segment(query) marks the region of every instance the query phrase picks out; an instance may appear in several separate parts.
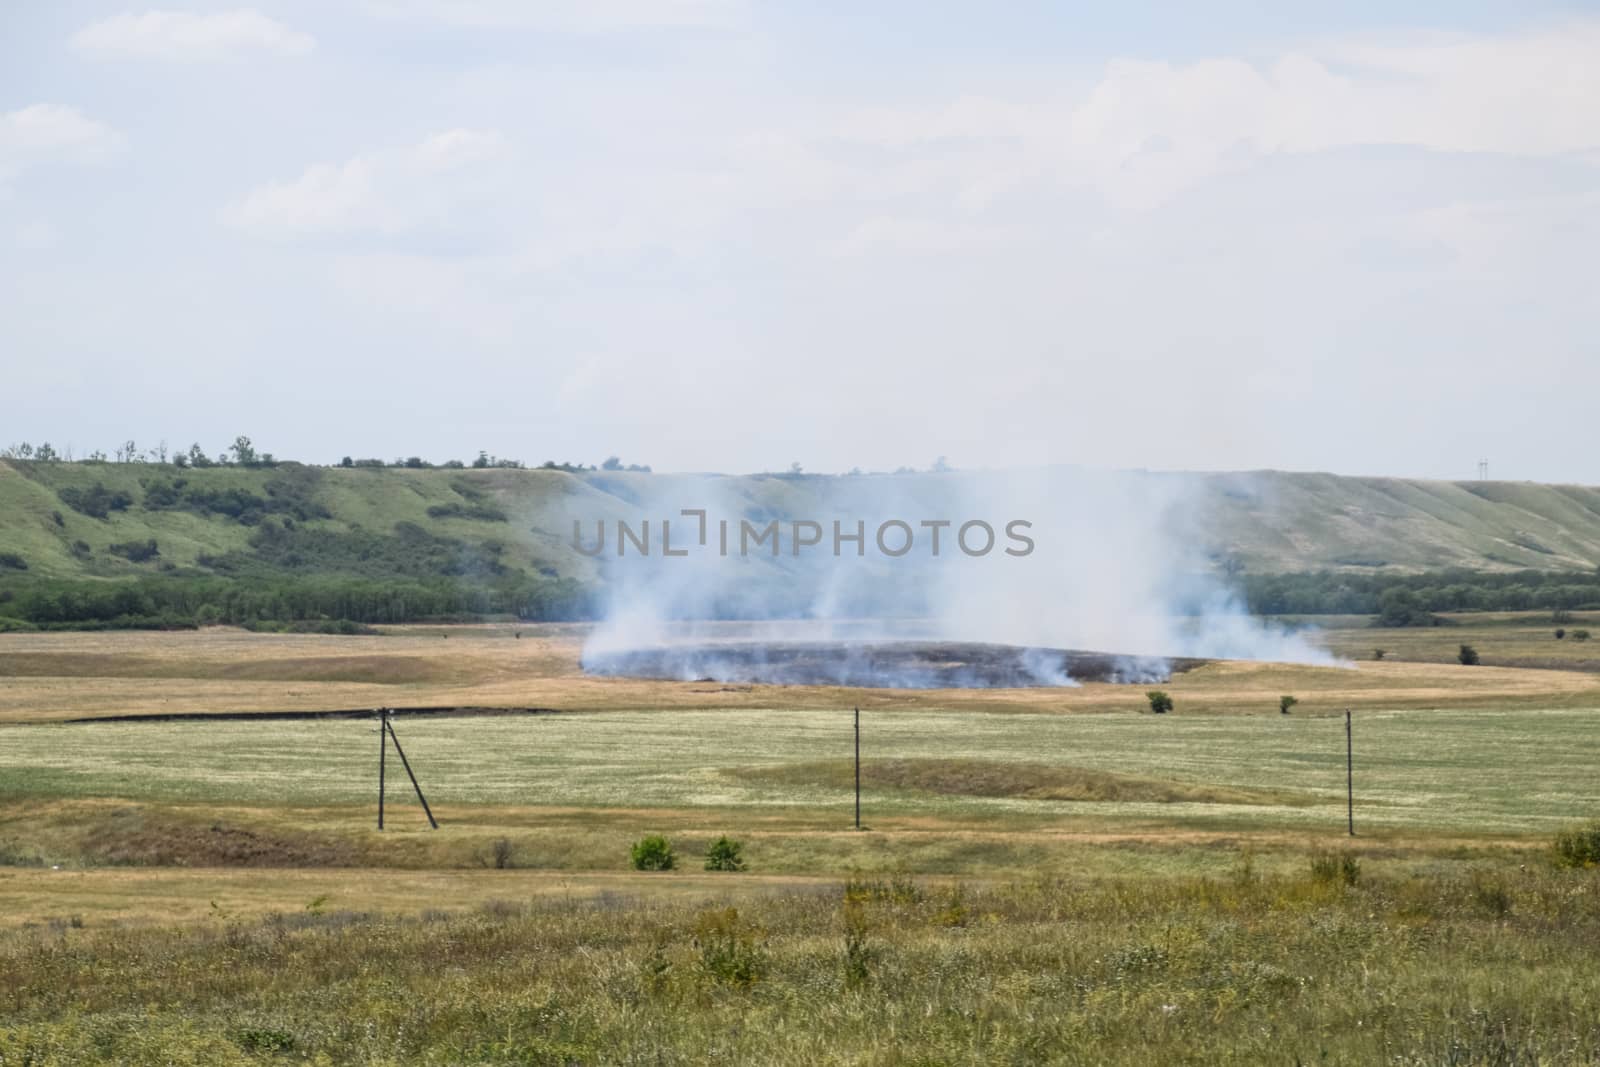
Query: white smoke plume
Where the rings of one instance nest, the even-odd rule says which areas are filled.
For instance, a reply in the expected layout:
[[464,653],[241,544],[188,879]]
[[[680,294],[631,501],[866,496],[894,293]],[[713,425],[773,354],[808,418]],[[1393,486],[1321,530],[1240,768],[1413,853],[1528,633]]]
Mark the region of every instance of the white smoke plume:
[[[623,500],[631,529],[650,523],[651,555],[617,554],[615,521],[609,522],[599,563],[607,589],[607,612],[584,651],[589,663],[626,650],[742,639],[841,643],[849,647],[912,639],[1022,646],[1019,668],[1032,685],[1073,685],[1064,663],[1046,650],[1076,649],[1128,657],[1120,680],[1144,681],[1164,678],[1169,657],[1224,658],[1335,665],[1334,658],[1302,637],[1252,618],[1211,569],[1214,550],[1196,535],[1200,502],[1185,480],[1158,474],[1053,468],[1026,471],[850,476],[590,476],[591,486]],[[979,557],[965,554],[955,539],[961,524],[980,519],[996,532],[994,548]],[[874,533],[893,519],[913,532],[912,550],[896,559],[881,552]],[[780,538],[776,557],[767,542],[741,553],[741,520],[760,530],[776,519]],[[746,671],[707,661],[703,653],[681,673],[730,680]],[[837,519],[846,533],[865,528],[864,554],[849,543],[835,556],[831,526]],[[794,550],[795,522],[815,522],[823,531],[821,544]],[[579,499],[572,509],[585,544],[593,548],[597,525]],[[681,514],[686,508],[707,512],[707,544],[700,546],[698,519]],[[663,521],[671,524],[671,546],[687,556],[662,556]],[[853,684],[861,677],[861,661],[840,650]],[[926,523],[944,521],[937,557]],[[905,531],[897,526],[886,535],[889,548],[899,550]],[[1008,524],[1021,521],[1013,530],[1033,543],[1026,555],[1022,540],[1006,537]],[[729,555],[720,554],[722,522],[729,527]],[[986,540],[978,530],[971,548]]]

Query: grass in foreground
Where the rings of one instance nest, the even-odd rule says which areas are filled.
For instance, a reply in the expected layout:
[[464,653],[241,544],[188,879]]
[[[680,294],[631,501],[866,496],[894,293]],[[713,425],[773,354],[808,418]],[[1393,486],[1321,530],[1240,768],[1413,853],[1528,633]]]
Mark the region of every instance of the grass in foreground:
[[323,902],[262,920],[224,918],[180,928],[76,929],[69,923],[0,935],[0,1063],[234,1064],[279,1057],[328,1064],[674,1064],[678,1063],[1095,1064],[1262,1062],[1435,1064],[1588,1063],[1600,1057],[1600,976],[1591,955],[1600,931],[1600,883],[1594,870],[1559,870],[1536,858],[1392,875],[1370,859],[1362,866],[1314,856],[1286,874],[1258,875],[1245,857],[1233,871],[1214,878],[1031,881],[996,888],[924,885],[902,876],[760,898],[644,901],[611,894],[591,901],[501,900],[464,912],[440,908],[402,919],[325,910]]

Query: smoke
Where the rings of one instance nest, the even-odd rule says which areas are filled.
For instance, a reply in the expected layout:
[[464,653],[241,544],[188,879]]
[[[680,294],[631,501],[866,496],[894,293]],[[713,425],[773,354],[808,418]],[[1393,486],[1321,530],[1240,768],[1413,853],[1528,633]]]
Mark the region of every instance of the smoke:
[[[569,537],[576,517],[591,549],[602,512],[608,520],[604,548],[595,561],[606,591],[606,613],[585,647],[586,666],[613,671],[627,650],[679,648],[682,662],[650,661],[658,676],[768,682],[785,676],[781,664],[706,651],[718,644],[759,642],[834,645],[836,684],[949,685],[958,674],[900,662],[891,672],[869,647],[913,640],[1016,645],[1016,659],[998,674],[976,673],[957,684],[1073,685],[1076,680],[1056,650],[1088,650],[1116,655],[1115,681],[1164,681],[1175,658],[1220,658],[1335,665],[1335,658],[1297,634],[1252,618],[1213,571],[1214,557],[1228,546],[1208,544],[1200,532],[1207,502],[1192,479],[1149,473],[1051,468],[1025,471],[846,476],[690,476],[592,475],[586,480],[605,502],[578,495],[559,526]],[[620,517],[636,532],[648,521],[652,553],[617,552],[615,520]],[[994,535],[993,547],[979,556],[963,552],[957,531],[968,522],[983,522]],[[768,542],[749,543],[743,523],[760,533],[777,521],[777,554]],[[846,540],[835,555],[834,522],[847,536],[861,526],[863,545]],[[705,544],[697,517],[682,515],[686,509],[706,511]],[[985,528],[973,526],[970,548],[982,548]],[[678,556],[663,556],[664,524]],[[820,544],[795,547],[815,531],[822,530]]]

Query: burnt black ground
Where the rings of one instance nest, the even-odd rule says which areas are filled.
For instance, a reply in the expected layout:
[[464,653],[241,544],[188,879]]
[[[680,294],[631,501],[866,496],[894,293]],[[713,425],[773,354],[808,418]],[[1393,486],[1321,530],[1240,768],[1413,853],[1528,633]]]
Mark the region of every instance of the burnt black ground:
[[882,688],[1019,688],[1061,686],[1084,682],[1147,683],[1163,681],[1207,661],[970,642],[895,641],[891,642],[731,642],[672,645],[584,654],[583,670],[594,675],[652,679],[788,685],[829,685]]

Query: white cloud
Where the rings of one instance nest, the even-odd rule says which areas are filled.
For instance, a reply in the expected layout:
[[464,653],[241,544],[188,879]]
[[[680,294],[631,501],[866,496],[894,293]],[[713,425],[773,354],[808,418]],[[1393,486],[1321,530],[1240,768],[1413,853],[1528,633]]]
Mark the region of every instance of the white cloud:
[[370,0],[366,8],[376,15],[392,18],[420,19],[473,28],[507,28],[579,33],[602,33],[641,29],[726,28],[740,23],[745,9],[741,0]]
[[[1257,62],[1227,56],[1185,63],[1120,58],[1109,61],[1091,91],[1075,99],[1050,93],[1033,98],[965,95],[939,106],[856,109],[811,135],[804,170],[864,197],[955,185],[966,202],[981,202],[1014,183],[1044,174],[1060,185],[1092,185],[1113,207],[1146,211],[1210,177],[1241,169],[1266,154],[1311,152],[1370,145],[1406,145],[1446,152],[1493,152],[1535,156],[1594,152],[1600,140],[1600,21],[1592,20],[1514,34],[1417,38],[1398,42],[1328,41]],[[872,145],[893,155],[849,164],[838,143]]]
[[961,252],[1012,244],[1026,237],[1026,232],[1019,227],[977,225],[939,220],[891,217],[873,217],[856,226],[837,249],[841,254],[852,255],[885,250],[921,254]]
[[15,246],[20,250],[30,252],[45,251],[56,246],[59,240],[59,235],[55,228],[47,221],[42,219],[32,219],[17,227],[14,240]]
[[358,155],[342,163],[313,164],[294,180],[263,185],[223,211],[224,222],[259,237],[289,238],[344,234],[393,236],[422,232],[437,233],[459,231],[482,220],[481,204],[475,205],[471,194],[476,184],[510,149],[503,135],[493,130],[454,129],[433,135],[406,149]]
[[58,162],[87,163],[99,162],[117,151],[122,145],[122,137],[107,126],[85,116],[75,108],[59,105],[37,104],[0,115],[0,181],[30,166]]
[[312,35],[292,29],[252,8],[206,14],[176,10],[160,10],[141,13],[123,13],[88,25],[70,39],[73,49],[96,58],[133,58],[190,61],[208,61],[234,58],[255,52],[298,57],[312,51],[316,44]]

